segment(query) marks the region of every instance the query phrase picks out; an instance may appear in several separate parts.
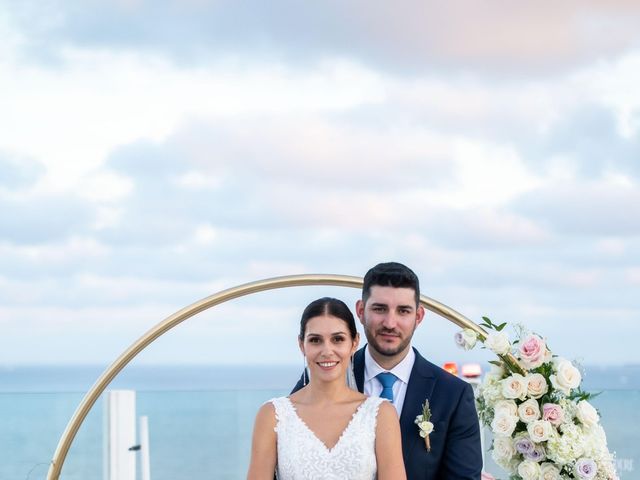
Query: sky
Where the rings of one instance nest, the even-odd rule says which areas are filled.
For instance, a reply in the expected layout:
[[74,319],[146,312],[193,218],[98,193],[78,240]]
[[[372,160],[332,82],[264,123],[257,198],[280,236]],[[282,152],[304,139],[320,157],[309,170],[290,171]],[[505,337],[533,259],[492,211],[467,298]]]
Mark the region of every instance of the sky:
[[[394,260],[408,264],[420,276],[423,292],[478,322],[482,316],[523,326],[546,337],[554,353],[592,366],[640,363],[640,154],[640,4],[628,1],[505,2],[369,1],[325,2],[196,0],[22,1],[0,0],[0,261],[0,366],[31,364],[109,364],[148,329],[181,308],[225,288],[260,279],[301,273],[329,273],[361,276],[375,263]],[[152,344],[133,361],[142,364],[303,364],[296,342],[298,317],[309,300],[333,294],[353,306],[360,292],[346,288],[308,287],[261,293],[216,307],[183,323]],[[430,313],[414,335],[414,344],[433,362],[490,360],[487,351],[462,352],[453,345],[454,325]]]

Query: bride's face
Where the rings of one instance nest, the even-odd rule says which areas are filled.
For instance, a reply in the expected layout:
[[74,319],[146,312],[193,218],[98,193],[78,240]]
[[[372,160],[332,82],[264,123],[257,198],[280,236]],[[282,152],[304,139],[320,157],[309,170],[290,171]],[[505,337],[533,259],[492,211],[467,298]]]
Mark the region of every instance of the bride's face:
[[311,379],[317,379],[321,381],[332,381],[338,379],[344,380],[351,356],[357,349],[359,337],[352,339],[347,325],[342,319],[328,315],[310,318],[306,325],[304,337],[299,346],[307,359]]

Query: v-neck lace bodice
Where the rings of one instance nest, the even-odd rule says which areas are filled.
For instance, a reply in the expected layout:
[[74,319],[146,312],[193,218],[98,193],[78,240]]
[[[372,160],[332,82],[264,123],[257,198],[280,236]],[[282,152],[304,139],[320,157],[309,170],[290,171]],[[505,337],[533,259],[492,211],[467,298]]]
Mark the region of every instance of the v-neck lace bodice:
[[277,423],[275,429],[277,436],[277,480],[372,480],[376,478],[375,435],[377,414],[380,403],[385,400],[378,397],[368,397],[356,410],[334,446],[330,450],[300,418],[288,397],[282,397],[271,400],[275,410]]

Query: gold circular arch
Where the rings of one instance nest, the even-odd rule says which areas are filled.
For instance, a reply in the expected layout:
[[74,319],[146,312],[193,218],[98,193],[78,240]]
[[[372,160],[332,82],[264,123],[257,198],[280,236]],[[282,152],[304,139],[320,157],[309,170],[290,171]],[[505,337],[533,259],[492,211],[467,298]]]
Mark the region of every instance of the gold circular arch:
[[[269,290],[299,286],[319,286],[323,285],[361,288],[364,280],[360,277],[326,274],[304,274],[278,277],[255,281],[226,289],[200,300],[180,310],[158,323],[139,338],[106,369],[83,398],[69,422],[59,441],[48,471],[47,480],[58,480],[69,449],[82,423],[97,400],[109,384],[130,361],[154,341],[172,328],[191,317],[203,311],[233,299]],[[427,309],[447,319],[460,327],[474,330],[482,339],[486,338],[487,332],[465,316],[445,305],[422,294],[419,301]],[[515,369],[522,370],[515,358],[511,354],[501,357]]]

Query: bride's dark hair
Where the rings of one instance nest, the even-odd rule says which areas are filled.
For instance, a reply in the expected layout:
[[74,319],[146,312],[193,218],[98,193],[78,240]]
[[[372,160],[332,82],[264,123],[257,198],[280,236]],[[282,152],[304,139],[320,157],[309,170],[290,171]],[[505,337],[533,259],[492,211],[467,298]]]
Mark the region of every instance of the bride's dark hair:
[[327,297],[323,297],[312,302],[305,308],[302,314],[300,322],[300,331],[299,336],[300,340],[304,340],[307,322],[312,318],[325,315],[333,316],[344,321],[347,325],[352,339],[355,339],[357,335],[357,330],[354,317],[348,306],[342,301],[335,298]]

